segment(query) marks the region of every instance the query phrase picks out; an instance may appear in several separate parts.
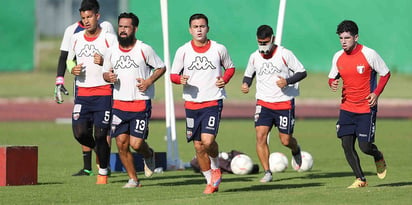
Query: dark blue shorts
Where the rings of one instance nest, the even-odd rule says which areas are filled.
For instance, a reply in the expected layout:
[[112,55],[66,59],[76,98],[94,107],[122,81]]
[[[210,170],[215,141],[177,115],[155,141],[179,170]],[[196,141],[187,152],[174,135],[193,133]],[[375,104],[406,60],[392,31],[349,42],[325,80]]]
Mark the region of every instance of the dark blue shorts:
[[110,128],[111,114],[112,100],[112,96],[77,96],[74,103],[75,103],[72,114],[72,121],[73,125],[78,123],[91,122],[96,126],[102,128]]
[[362,113],[362,114],[350,112],[344,110],[340,110],[339,120],[336,125],[337,130],[337,134],[338,138],[349,135],[353,135],[357,137],[359,141],[368,142],[374,142],[375,134],[376,111],[372,111],[369,113]]
[[271,130],[272,126],[276,126],[277,127],[279,132],[281,133],[288,134],[293,134],[295,118],[295,113],[294,108],[293,108],[289,110],[273,110],[260,105],[256,105],[255,118],[255,127],[258,126],[266,126],[270,127]]
[[147,139],[149,132],[149,120],[151,116],[151,101],[146,99],[146,110],[141,112],[136,112],[124,111],[116,109],[113,109],[113,113],[111,126],[110,137],[116,137],[121,134],[127,133],[131,135],[129,136],[145,139]]
[[201,134],[204,133],[212,134],[216,137],[218,132],[221,117],[221,113],[223,106],[223,101],[219,99],[217,107],[215,106],[194,110],[186,109],[186,133],[187,143],[193,140],[197,141],[201,141]]

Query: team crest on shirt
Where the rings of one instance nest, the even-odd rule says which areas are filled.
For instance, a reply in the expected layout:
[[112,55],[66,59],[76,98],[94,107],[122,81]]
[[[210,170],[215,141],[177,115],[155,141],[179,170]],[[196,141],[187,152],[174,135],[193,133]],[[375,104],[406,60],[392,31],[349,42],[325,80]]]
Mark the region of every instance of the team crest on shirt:
[[216,69],[216,67],[211,63],[213,62],[209,61],[207,57],[203,56],[204,57],[196,56],[194,61],[192,63],[188,68],[188,70],[203,70],[212,69]]
[[93,57],[95,53],[98,53],[100,56],[101,54],[97,48],[93,45],[89,45],[87,44],[83,46],[85,47],[83,48],[82,48],[78,56],[81,57]]
[[123,69],[133,68],[137,68],[139,67],[135,62],[130,56],[120,56],[119,60],[116,63],[114,67],[114,69],[120,69],[118,68]]
[[264,74],[269,75],[275,73],[280,73],[281,71],[281,69],[280,69],[274,65],[273,64],[272,62],[266,62],[262,64],[262,68],[261,66],[259,73],[258,71],[258,75],[262,75]]
[[357,65],[357,71],[359,74],[363,74],[365,70],[365,66],[363,65]]

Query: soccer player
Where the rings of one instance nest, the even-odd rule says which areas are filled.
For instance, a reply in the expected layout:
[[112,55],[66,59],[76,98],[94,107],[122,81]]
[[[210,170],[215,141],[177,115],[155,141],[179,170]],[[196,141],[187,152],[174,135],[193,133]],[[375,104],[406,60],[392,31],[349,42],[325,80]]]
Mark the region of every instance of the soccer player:
[[[359,147],[363,153],[374,157],[378,178],[383,179],[386,175],[386,163],[383,155],[374,143],[375,137],[376,122],[377,104],[378,98],[384,89],[390,77],[390,71],[382,59],[376,51],[363,45],[358,43],[358,27],[355,22],[348,20],[343,20],[337,27],[336,33],[339,37],[340,42],[342,49],[334,55],[328,81],[329,85],[333,92],[336,92],[339,86],[340,77],[343,83],[342,88],[342,97],[339,118],[336,125],[337,131],[337,137],[341,139],[341,144],[347,161],[355,174],[356,180],[347,188],[352,188],[367,187],[367,182],[361,167],[359,158],[354,146],[357,138]],[[378,85],[376,79],[378,73],[380,77]]]
[[274,40],[273,29],[267,25],[260,25],[257,30],[257,39],[258,49],[250,55],[247,67],[244,74],[243,82],[241,86],[241,92],[247,94],[254,78],[256,77],[256,106],[255,119],[256,141],[256,148],[257,154],[264,171],[264,176],[259,181],[263,183],[272,181],[272,174],[269,167],[269,147],[267,141],[268,135],[274,125],[278,128],[279,136],[281,144],[291,149],[292,154],[298,166],[301,167],[301,150],[295,137],[293,137],[295,108],[294,98],[299,95],[298,82],[305,78],[307,74],[303,66],[291,51],[281,46],[274,44]]
[[112,86],[103,79],[103,58],[107,50],[116,41],[116,37],[112,34],[103,32],[98,22],[100,15],[95,3],[86,2],[79,8],[81,19],[85,29],[73,35],[71,39],[67,61],[67,68],[70,73],[76,76],[75,83],[75,96],[74,107],[72,115],[72,126],[75,139],[82,145],[92,148],[94,148],[99,159],[99,169],[96,184],[107,184],[108,170],[108,164],[110,152],[110,148],[106,137],[108,134],[110,126],[110,122],[112,98]]
[[132,154],[129,149],[129,146],[144,157],[144,165],[145,175],[148,177],[152,176],[155,166],[155,154],[146,141],[149,133],[149,120],[151,116],[151,100],[154,96],[154,84],[164,73],[166,69],[164,63],[152,48],[141,41],[136,39],[135,35],[138,29],[139,21],[138,17],[132,13],[121,13],[118,18],[118,34],[117,34],[119,45],[114,46],[109,49],[109,53],[104,63],[105,71],[103,75],[105,80],[114,84],[112,120],[111,127],[111,136],[116,137],[116,141],[120,158],[129,176],[129,180],[122,188],[126,188],[141,187],[140,183],[137,177]]
[[[60,56],[58,62],[54,96],[56,103],[60,104],[64,102],[62,94],[67,95],[70,93],[67,90],[64,85],[64,78],[67,66],[66,67],[66,62],[71,38],[74,34],[81,31],[85,28],[81,20],[71,25],[66,28],[64,34],[61,44],[60,49]],[[91,176],[93,175],[91,163],[92,155],[92,149],[86,146],[81,145],[83,154],[83,168],[71,176]],[[100,25],[102,29],[102,32],[113,33],[114,35],[114,30],[112,24],[107,21],[103,21]],[[91,2],[96,4],[97,10],[99,10],[99,3],[94,0],[83,0],[81,4],[85,4],[85,2]],[[110,141],[110,138],[107,139]],[[98,161],[98,159],[95,160]]]
[[183,97],[185,101],[186,121],[186,136],[188,142],[193,141],[194,146],[201,171],[206,179],[207,185],[203,193],[206,194],[211,194],[218,191],[218,187],[221,181],[221,173],[218,162],[218,144],[216,140],[223,106],[223,100],[226,96],[224,87],[229,81],[235,72],[235,68],[226,48],[222,45],[212,40],[208,39],[207,34],[209,32],[208,19],[204,14],[193,14],[189,20],[189,32],[192,36],[192,40],[186,43],[177,50],[175,56],[172,67],[170,78],[173,83],[183,85]]

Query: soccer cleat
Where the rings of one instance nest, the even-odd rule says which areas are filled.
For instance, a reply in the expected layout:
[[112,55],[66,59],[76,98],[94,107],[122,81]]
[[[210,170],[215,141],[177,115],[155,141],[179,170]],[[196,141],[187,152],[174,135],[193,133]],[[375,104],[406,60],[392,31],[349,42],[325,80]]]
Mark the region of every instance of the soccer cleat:
[[362,180],[358,178],[353,182],[354,183],[346,188],[360,188],[368,186],[367,182],[366,181],[362,181]]
[[218,192],[218,187],[215,187],[211,184],[207,184],[207,185],[204,191],[202,192],[205,194],[211,194],[217,192]]
[[139,181],[136,181],[132,179],[127,180],[129,181],[121,188],[137,188],[142,186]]
[[298,146],[299,151],[296,153],[295,154],[292,152],[293,157],[295,161],[299,168],[301,167],[302,163],[301,149],[299,145]]
[[272,174],[272,173],[268,171],[266,171],[264,175],[260,180],[261,183],[266,183],[272,181],[272,177],[273,179]]
[[76,173],[71,176],[94,176],[93,172],[90,170],[84,169],[79,170],[77,173]]
[[155,167],[155,151],[154,153],[153,149],[149,149],[152,151],[152,156],[148,158],[144,158],[144,168],[145,176],[147,177],[151,177],[153,175]]
[[377,171],[377,175],[379,179],[384,179],[386,176],[387,168],[386,163],[383,157],[381,160],[377,161],[375,161],[375,163]]
[[96,184],[107,184],[108,182],[108,176],[106,175],[98,175],[97,178]]
[[222,176],[221,171],[218,167],[218,169],[212,169],[211,184],[212,186],[217,188],[221,182],[222,180]]

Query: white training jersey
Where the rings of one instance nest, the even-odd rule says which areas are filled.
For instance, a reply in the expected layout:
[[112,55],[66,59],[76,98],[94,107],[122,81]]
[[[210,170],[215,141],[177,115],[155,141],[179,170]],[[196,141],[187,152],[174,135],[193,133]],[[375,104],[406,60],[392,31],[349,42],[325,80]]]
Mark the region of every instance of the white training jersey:
[[114,83],[113,99],[116,100],[127,101],[142,100],[146,100],[154,98],[154,83],[144,92],[139,91],[137,85],[138,83],[136,79],[141,78],[146,79],[150,77],[155,69],[166,67],[165,64],[152,48],[152,47],[138,40],[135,45],[131,50],[124,50],[120,48],[118,44],[110,48],[108,53],[107,60],[104,64],[104,72],[108,72],[110,68],[113,68],[113,72],[117,75],[117,82]]
[[204,53],[196,52],[190,41],[186,43],[177,50],[175,56],[172,67],[171,74],[180,74],[189,76],[188,82],[183,89],[183,99],[187,101],[198,102],[212,101],[226,98],[226,93],[224,88],[218,88],[215,84],[218,77],[222,77],[222,69],[234,68],[234,65],[225,47],[217,42],[210,40],[210,48]]
[[303,66],[300,62],[291,51],[281,46],[278,46],[274,55],[270,59],[266,59],[262,57],[258,50],[251,54],[248,63],[247,67],[243,76],[251,78],[255,75],[256,77],[256,99],[265,101],[266,102],[281,102],[290,100],[299,95],[298,83],[293,84],[289,85],[282,89],[277,86],[276,81],[278,81],[280,76],[286,79],[290,77],[297,72],[304,72],[305,70]]
[[103,66],[94,63],[94,54],[97,53],[105,58],[107,54],[107,50],[117,41],[117,37],[110,33],[101,32],[97,38],[93,39],[86,39],[84,30],[75,34],[74,34],[71,40],[69,52],[67,60],[72,60],[76,59],[77,64],[83,64],[83,69],[80,75],[76,76],[76,86],[83,87],[93,87],[100,86],[109,84],[103,79]]
[[[65,29],[64,35],[61,43],[60,50],[63,51],[68,51],[69,49],[70,44],[70,40],[74,34],[84,30],[84,26],[81,23],[81,21],[79,21],[69,26]],[[115,35],[115,33],[113,27],[111,23],[107,21],[102,21],[104,22],[100,23],[100,27],[102,28],[102,32],[111,33]]]

